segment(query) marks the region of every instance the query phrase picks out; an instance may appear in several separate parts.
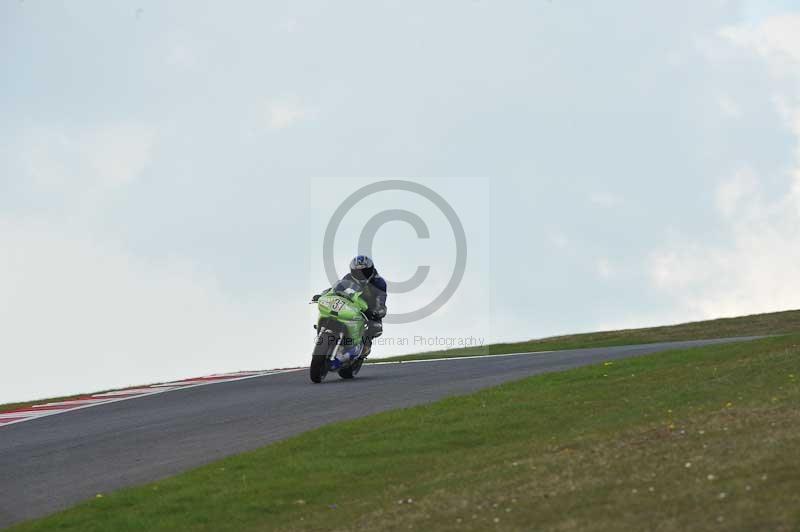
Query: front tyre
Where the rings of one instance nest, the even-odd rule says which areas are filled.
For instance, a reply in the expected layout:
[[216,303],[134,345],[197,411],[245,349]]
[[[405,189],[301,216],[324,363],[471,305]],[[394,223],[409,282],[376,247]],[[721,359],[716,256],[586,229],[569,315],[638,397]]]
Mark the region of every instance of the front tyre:
[[310,366],[310,378],[313,383],[321,383],[325,378],[328,372],[328,361],[332,353],[336,346],[336,337],[332,335],[321,334],[317,339],[317,343],[314,349]]

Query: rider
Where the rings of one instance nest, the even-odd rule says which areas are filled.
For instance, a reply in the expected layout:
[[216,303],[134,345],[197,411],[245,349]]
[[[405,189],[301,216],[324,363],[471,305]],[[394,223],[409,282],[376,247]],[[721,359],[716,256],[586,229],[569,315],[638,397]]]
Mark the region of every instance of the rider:
[[[365,343],[366,350],[365,357],[370,353],[372,340],[381,335],[383,330],[382,321],[387,311],[386,307],[387,289],[386,281],[378,274],[373,262],[368,256],[358,255],[350,261],[350,272],[341,280],[354,282],[362,287],[362,299],[367,303],[368,308],[364,313],[368,319]],[[317,301],[321,295],[315,295],[311,301]]]

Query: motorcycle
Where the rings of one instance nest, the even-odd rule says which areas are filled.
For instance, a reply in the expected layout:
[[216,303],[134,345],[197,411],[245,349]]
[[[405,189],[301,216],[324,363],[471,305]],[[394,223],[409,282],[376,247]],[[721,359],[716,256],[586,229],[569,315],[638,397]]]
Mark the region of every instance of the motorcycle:
[[315,326],[317,333],[310,368],[310,380],[315,383],[321,383],[329,372],[336,371],[341,379],[351,379],[358,374],[368,353],[365,342],[368,320],[364,313],[368,308],[368,304],[361,298],[362,292],[357,284],[340,281],[336,286],[320,295],[316,301],[319,312],[318,322]]

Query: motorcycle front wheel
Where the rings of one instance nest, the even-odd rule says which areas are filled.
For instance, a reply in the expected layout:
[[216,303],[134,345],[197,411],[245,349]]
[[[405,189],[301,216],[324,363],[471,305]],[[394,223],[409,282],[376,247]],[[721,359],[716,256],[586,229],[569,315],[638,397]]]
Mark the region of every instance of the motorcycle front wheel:
[[317,343],[314,349],[310,366],[310,378],[313,383],[321,383],[325,378],[328,372],[328,361],[337,344],[337,337],[333,335],[328,335],[322,334],[317,339]]

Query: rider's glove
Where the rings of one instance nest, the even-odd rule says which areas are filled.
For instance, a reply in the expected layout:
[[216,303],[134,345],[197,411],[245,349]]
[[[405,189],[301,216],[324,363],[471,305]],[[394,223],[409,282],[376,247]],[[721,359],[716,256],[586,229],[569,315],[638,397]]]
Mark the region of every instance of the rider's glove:
[[311,300],[313,302],[317,302],[319,300],[320,296],[321,295],[317,294],[313,296]]

